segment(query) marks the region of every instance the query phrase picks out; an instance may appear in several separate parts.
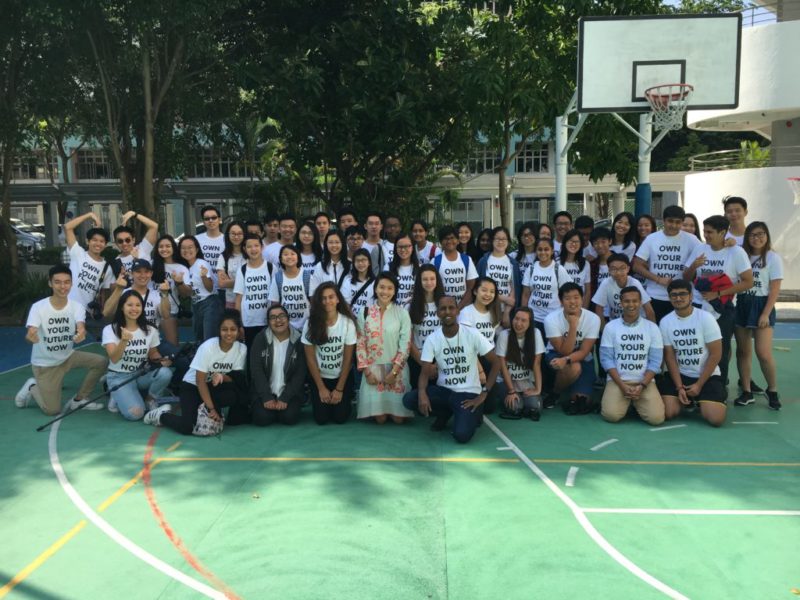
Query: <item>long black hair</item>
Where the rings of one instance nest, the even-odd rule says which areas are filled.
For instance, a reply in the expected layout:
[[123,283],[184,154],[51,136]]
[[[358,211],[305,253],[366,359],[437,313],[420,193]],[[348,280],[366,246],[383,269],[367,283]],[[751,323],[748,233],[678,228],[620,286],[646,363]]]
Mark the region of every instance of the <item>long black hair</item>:
[[536,353],[536,327],[534,323],[534,317],[532,309],[526,306],[523,306],[513,309],[509,317],[512,322],[517,313],[523,312],[529,315],[529,326],[525,333],[522,351],[521,352],[513,326],[509,328],[509,332],[506,353],[506,361],[533,370]]
[[397,244],[403,239],[407,239],[411,245],[410,264],[412,268],[412,272],[415,278],[419,270],[419,261],[416,249],[416,245],[410,235],[405,233],[400,233],[394,243],[394,254],[387,270],[396,275],[398,274],[398,270],[401,265],[399,256],[397,250]]
[[136,320],[137,326],[145,332],[145,334],[149,334],[149,326],[145,317],[145,311],[144,300],[139,293],[132,289],[127,289],[120,297],[112,322],[112,329],[117,337],[121,337],[121,330],[126,326],[126,319],[123,311],[126,301],[132,296],[139,300],[142,310],[139,316]]
[[517,248],[514,259],[520,264],[526,255],[525,248],[522,239],[526,230],[531,232],[533,234],[534,248],[534,254],[535,252],[535,244],[538,233],[538,222],[530,221],[522,224],[517,231]]
[[581,233],[576,229],[572,229],[564,235],[558,261],[561,265],[565,265],[568,260],[566,246],[567,241],[572,238],[577,236],[579,243],[579,248],[575,255],[573,262],[577,264],[579,272],[583,272],[586,262],[583,252],[583,245]]
[[341,243],[341,248],[339,258],[341,265],[345,271],[349,270],[350,262],[347,256],[347,250],[346,241],[343,233],[334,229],[330,229],[325,239],[325,244],[323,250],[322,266],[324,271],[328,270],[332,261],[332,258],[328,249],[327,241],[333,236],[338,238]]
[[500,323],[501,317],[501,308],[499,300],[499,295],[497,283],[492,278],[485,276],[481,276],[476,279],[472,291],[472,304],[474,305],[477,300],[477,293],[480,286],[484,283],[490,284],[494,289],[495,294],[493,299],[486,307],[491,319],[492,325],[496,327]]
[[359,282],[358,273],[355,267],[355,259],[360,256],[366,257],[368,261],[367,276],[367,281],[374,280],[374,276],[372,266],[371,254],[366,248],[360,248],[354,252],[351,262],[350,270],[351,278],[351,283],[355,284]]
[[633,214],[627,211],[624,211],[617,214],[613,219],[611,228],[613,237],[612,241],[616,244],[616,233],[614,227],[618,221],[620,221],[623,217],[627,219],[630,226],[628,231],[623,238],[622,248],[623,252],[629,245],[633,243],[636,233],[635,222],[635,218]]
[[429,271],[434,273],[436,278],[436,285],[433,291],[433,301],[437,302],[445,293],[442,279],[438,271],[433,264],[427,264],[420,267],[416,275],[409,311],[410,319],[413,324],[420,325],[424,319],[426,306],[425,293],[422,284],[422,274]]
[[[240,254],[244,255],[244,238],[247,232],[245,224],[240,221],[232,221],[227,225],[224,236],[224,248],[221,254],[224,260],[226,268],[230,258],[234,255],[235,246],[234,245],[230,238],[230,232],[233,226],[238,226],[242,231],[242,240],[238,245]],[[212,269],[216,270],[216,265],[211,265]]]
[[188,265],[180,254],[178,245],[174,238],[168,234],[164,234],[158,238],[151,253],[151,262],[153,269],[152,281],[156,283],[163,283],[166,279],[166,271],[164,259],[160,255],[158,248],[161,242],[166,240],[171,244],[173,252],[172,260],[176,263],[184,266],[188,268]]
[[339,314],[339,319],[343,317],[349,319],[355,326],[355,319],[344,298],[334,282],[324,282],[317,287],[310,300],[310,305],[307,338],[314,345],[321,345],[327,343],[328,339],[326,316],[325,310],[322,304],[322,294],[327,290],[332,290],[336,295],[338,299],[337,310]]
[[301,267],[302,265],[303,244],[300,240],[300,232],[303,227],[309,227],[312,233],[313,239],[311,245],[311,250],[315,257],[315,264],[323,260],[323,251],[320,240],[319,232],[314,222],[309,220],[305,220],[298,226],[294,242],[295,247],[297,247],[301,254]]

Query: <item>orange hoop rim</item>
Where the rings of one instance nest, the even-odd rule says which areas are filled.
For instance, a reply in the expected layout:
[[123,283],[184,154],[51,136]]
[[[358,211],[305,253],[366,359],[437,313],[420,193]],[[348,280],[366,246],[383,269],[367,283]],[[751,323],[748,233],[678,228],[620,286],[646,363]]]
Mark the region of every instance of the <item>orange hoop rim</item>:
[[[644,92],[644,96],[648,101],[661,103],[684,100],[695,89],[692,85],[684,83],[672,83],[670,84],[662,84],[648,88]],[[676,87],[678,91],[673,91]]]

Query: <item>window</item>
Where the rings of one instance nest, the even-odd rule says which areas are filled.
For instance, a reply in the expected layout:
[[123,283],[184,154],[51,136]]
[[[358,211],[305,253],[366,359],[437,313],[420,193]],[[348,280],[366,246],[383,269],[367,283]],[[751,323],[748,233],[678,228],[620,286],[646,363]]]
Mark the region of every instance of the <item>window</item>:
[[548,146],[539,142],[535,142],[529,141],[518,155],[516,159],[516,173],[547,173],[549,170],[549,163]]
[[486,200],[481,199],[473,200],[464,200],[458,201],[452,213],[452,224],[463,222],[467,222],[471,227],[475,236],[484,228],[484,202],[491,200],[487,198]]
[[199,151],[193,170],[193,177],[198,178],[226,178],[249,177],[249,170],[244,166],[239,164],[235,158],[223,155],[217,152],[210,146]]
[[54,159],[50,161],[49,169],[47,165],[45,152],[41,151],[36,151],[28,154],[17,156],[14,161],[12,169],[12,180],[49,180],[51,170],[53,178],[57,180],[59,176],[58,162]]
[[79,180],[94,179],[109,179],[116,178],[105,151],[101,150],[79,150],[77,153],[77,168]]
[[466,174],[473,174],[494,173],[501,160],[500,155],[493,149],[484,145],[476,147],[471,154],[467,161],[466,170]]
[[514,235],[518,231],[520,226],[524,223],[539,220],[539,215],[540,199],[526,198],[520,198],[515,198],[514,215]]

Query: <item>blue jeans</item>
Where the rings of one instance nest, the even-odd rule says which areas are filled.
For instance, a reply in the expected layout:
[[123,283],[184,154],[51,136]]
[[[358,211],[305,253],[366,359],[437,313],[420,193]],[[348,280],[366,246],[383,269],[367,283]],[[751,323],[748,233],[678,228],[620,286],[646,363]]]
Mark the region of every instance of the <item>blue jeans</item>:
[[214,337],[217,337],[219,333],[219,326],[224,306],[218,294],[213,293],[201,301],[192,304],[192,324],[195,341],[202,342]]
[[[115,401],[122,416],[128,420],[138,420],[142,418],[146,410],[144,398],[149,396],[154,399],[160,396],[169,384],[173,374],[169,368],[159,367],[158,369],[152,370],[130,381],[118,389],[111,392],[111,397]],[[132,374],[111,371],[107,373],[106,383],[110,389],[126,380],[131,378]]]
[[[483,412],[482,406],[476,408],[474,412],[461,406],[462,401],[475,398],[479,394],[452,391],[446,388],[430,384],[427,388],[427,393],[431,406],[431,411],[438,421],[445,424],[451,417],[453,418],[452,435],[458,443],[466,443],[470,441],[481,421]],[[418,397],[418,390],[412,390],[404,395],[403,403],[406,408],[419,414]]]

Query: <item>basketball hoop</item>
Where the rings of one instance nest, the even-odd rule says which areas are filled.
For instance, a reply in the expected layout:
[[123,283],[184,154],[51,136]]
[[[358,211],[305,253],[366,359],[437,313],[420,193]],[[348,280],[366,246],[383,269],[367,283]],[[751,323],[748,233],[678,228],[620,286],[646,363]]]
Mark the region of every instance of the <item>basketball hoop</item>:
[[788,182],[794,194],[794,205],[800,205],[800,177],[788,177]]
[[692,85],[682,83],[664,84],[652,87],[643,92],[652,109],[654,127],[658,130],[680,130],[683,126],[683,118],[688,106],[688,103],[694,89]]

